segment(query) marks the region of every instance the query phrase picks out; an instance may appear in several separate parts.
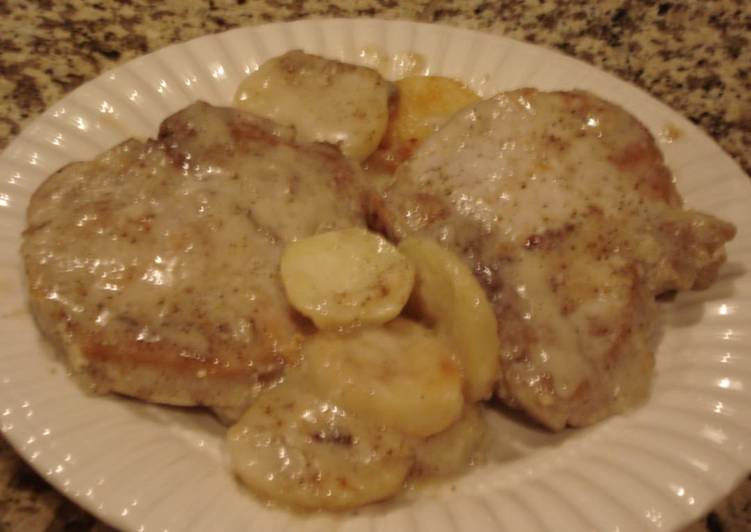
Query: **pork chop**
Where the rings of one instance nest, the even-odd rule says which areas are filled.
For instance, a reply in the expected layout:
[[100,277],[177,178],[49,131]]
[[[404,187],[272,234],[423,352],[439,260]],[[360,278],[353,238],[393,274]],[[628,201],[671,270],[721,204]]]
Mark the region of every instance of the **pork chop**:
[[22,248],[29,283],[31,307],[43,331],[62,349],[75,373],[82,375],[97,392],[113,391],[146,400],[177,405],[208,405],[222,409],[242,407],[264,382],[277,376],[285,364],[294,361],[305,326],[286,302],[277,268],[284,243],[325,230],[364,225],[357,171],[335,148],[322,144],[296,144],[293,130],[239,110],[196,103],[163,121],[157,140],[129,140],[91,161],[71,164],[48,178],[32,196]]
[[465,258],[484,287],[498,317],[502,367],[496,394],[505,402],[524,411],[551,429],[586,425],[634,405],[647,396],[653,364],[655,296],[665,291],[707,287],[725,259],[724,243],[734,236],[735,227],[711,216],[685,209],[652,136],[636,119],[617,106],[584,92],[541,92],[525,89],[504,93],[464,109],[421,146],[410,160],[400,167],[384,195],[371,198],[371,223],[397,240],[413,233],[433,238]]

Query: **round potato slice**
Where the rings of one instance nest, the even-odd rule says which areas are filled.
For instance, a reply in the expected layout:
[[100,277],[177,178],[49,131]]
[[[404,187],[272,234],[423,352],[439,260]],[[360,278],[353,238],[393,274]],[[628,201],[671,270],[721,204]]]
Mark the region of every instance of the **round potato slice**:
[[293,50],[281,56],[269,60],[240,84],[235,99],[236,106],[286,125],[294,125],[301,140],[325,142],[339,146],[344,155],[357,161],[362,161],[377,148],[386,129],[389,116],[388,103],[393,86],[379,75],[374,69],[327,59],[297,50]]
[[420,477],[426,477],[447,476],[459,473],[467,469],[479,456],[486,433],[486,427],[480,411],[480,407],[476,405],[466,405],[463,413],[459,420],[443,431],[420,442],[416,449],[416,462],[413,468],[413,475]]
[[434,132],[459,110],[480,100],[479,96],[460,82],[450,78],[439,76],[410,76],[396,82],[398,101],[395,115],[392,122],[390,132],[397,142],[405,142],[411,139],[421,141]]
[[228,445],[233,469],[244,484],[258,494],[300,508],[339,510],[358,506],[390,497],[399,491],[414,461],[412,441],[394,430],[382,427],[359,416],[353,416],[335,404],[296,386],[285,383],[263,394],[228,432]]
[[437,332],[447,338],[459,357],[464,373],[466,396],[470,402],[489,398],[500,372],[499,347],[496,317],[484,291],[466,264],[456,255],[432,241],[410,236],[399,244],[399,250],[411,260],[416,270],[416,280],[411,302],[419,315],[434,325]]
[[409,158],[420,143],[437,130],[461,109],[480,100],[480,97],[457,80],[439,76],[410,76],[395,82],[397,96],[389,123],[380,146],[368,161],[368,167],[391,174],[402,162]]
[[303,357],[311,372],[312,384],[320,393],[329,395],[333,400],[352,412],[410,435],[424,437],[440,432],[457,420],[461,414],[463,403],[461,371],[447,345],[428,329],[410,320],[399,318],[381,327],[363,328],[344,334],[331,332],[318,332],[303,345]]
[[291,243],[286,247],[281,260],[281,277],[288,298],[293,307],[313,321],[319,329],[328,329],[363,324],[379,324],[387,322],[398,315],[408,300],[414,279],[414,269],[411,263],[391,244],[379,235],[360,228],[352,228],[319,234]]

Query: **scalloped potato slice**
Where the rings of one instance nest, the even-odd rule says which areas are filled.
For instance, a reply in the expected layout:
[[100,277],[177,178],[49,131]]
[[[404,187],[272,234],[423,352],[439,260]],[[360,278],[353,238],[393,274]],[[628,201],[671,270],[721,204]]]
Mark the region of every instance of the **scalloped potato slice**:
[[476,404],[467,404],[460,419],[445,430],[418,443],[416,449],[416,459],[413,471],[415,475],[431,477],[452,475],[463,471],[477,459],[486,435],[486,426],[481,414],[480,409]]
[[227,433],[228,445],[233,469],[244,484],[257,493],[283,503],[309,509],[345,509],[384,499],[399,492],[414,461],[413,441],[398,432],[359,416],[353,416],[339,406],[293,384],[285,383],[261,395]]
[[303,345],[303,356],[311,374],[311,385],[321,393],[327,394],[337,403],[357,414],[412,436],[426,437],[444,430],[459,418],[463,409],[462,378],[461,371],[448,346],[431,331],[415,322],[399,318],[381,327],[363,328],[344,334],[329,332],[318,332]]
[[390,121],[380,147],[368,162],[368,165],[393,171],[398,164],[407,159],[418,145],[426,138],[442,126],[455,113],[468,105],[480,100],[479,96],[459,81],[441,76],[410,76],[395,82],[397,94]]
[[397,316],[407,302],[414,280],[414,266],[395,247],[379,235],[360,228],[352,228],[319,234],[290,243],[283,252],[280,268],[282,281],[289,300],[293,307],[313,321],[319,329],[328,329],[360,324],[379,324],[387,322]]
[[366,67],[348,64],[295,50],[265,62],[256,72],[249,75],[239,86],[235,96],[235,106],[283,124],[294,126],[303,140],[325,142],[339,146],[344,155],[358,161],[362,161],[377,148],[387,127],[389,116],[388,102],[393,87],[376,71]]
[[484,291],[466,264],[456,255],[432,241],[411,236],[400,243],[398,249],[412,261],[416,270],[415,286],[410,303],[419,315],[432,323],[437,331],[448,339],[459,357],[464,373],[466,397],[470,402],[490,398],[500,370],[499,343],[496,318]]
[[413,139],[421,141],[438,129],[456,112],[470,104],[479,101],[480,97],[462,83],[450,78],[439,76],[410,76],[395,82],[398,93],[398,98],[395,115],[392,120],[390,132],[397,141],[403,142]]

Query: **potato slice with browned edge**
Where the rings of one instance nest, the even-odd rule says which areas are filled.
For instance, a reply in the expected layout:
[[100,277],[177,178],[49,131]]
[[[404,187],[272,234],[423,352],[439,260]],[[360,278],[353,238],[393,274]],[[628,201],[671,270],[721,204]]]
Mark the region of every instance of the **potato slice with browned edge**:
[[426,437],[445,429],[460,417],[463,406],[462,381],[461,370],[447,345],[430,330],[413,321],[399,318],[380,327],[361,328],[347,333],[320,332],[307,340],[302,349],[303,357],[309,368],[312,386],[321,394],[327,394],[336,402],[353,413],[413,436]]
[[464,372],[466,396],[470,402],[489,398],[499,374],[500,366],[496,316],[482,288],[466,264],[456,255],[432,241],[411,236],[399,243],[399,250],[411,260],[416,270],[415,286],[410,304],[414,306],[418,314],[432,324],[438,333],[446,337],[459,357]]
[[480,100],[479,96],[459,81],[449,78],[438,76],[411,76],[397,81],[398,100],[396,113],[392,120],[391,129],[389,133],[394,135],[395,140],[403,142],[413,139],[421,141],[438,129],[455,113],[470,104]]
[[395,82],[397,94],[390,120],[381,144],[368,161],[369,168],[390,173],[402,162],[409,158],[419,144],[443,125],[459,110],[480,100],[480,97],[457,80],[439,76],[410,76]]
[[413,285],[414,269],[411,263],[391,244],[379,235],[360,228],[352,228],[315,235],[290,243],[283,252],[280,268],[282,281],[288,298],[293,307],[313,321],[319,329],[328,329],[363,324],[381,324],[395,318],[405,305]]
[[262,394],[228,432],[228,446],[233,468],[243,483],[256,493],[279,502],[302,508],[339,510],[358,506],[390,497],[399,491],[414,461],[413,441],[394,430],[384,427],[362,416],[352,415],[337,405],[293,384],[285,383]]
[[481,454],[487,431],[479,406],[475,404],[467,404],[461,418],[445,430],[418,443],[416,449],[416,461],[412,473],[417,477],[425,477],[448,476],[464,471],[477,460],[482,458]]

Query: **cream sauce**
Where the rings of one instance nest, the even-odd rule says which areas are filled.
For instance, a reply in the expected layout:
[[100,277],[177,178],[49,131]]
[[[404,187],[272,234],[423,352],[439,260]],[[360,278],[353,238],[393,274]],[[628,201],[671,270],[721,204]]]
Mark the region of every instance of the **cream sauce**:
[[577,327],[572,327],[569,318],[561,314],[559,303],[555,294],[550,289],[550,269],[544,262],[544,258],[531,255],[515,268],[512,277],[515,289],[523,308],[517,309],[522,313],[523,319],[529,321],[536,333],[538,341],[531,345],[529,355],[534,364],[544,372],[553,376],[553,386],[558,397],[569,398],[588,375],[588,367],[579,356],[561,356],[561,353],[578,353],[580,349]]
[[[606,157],[592,157],[590,145],[570,143],[564,136],[571,133],[551,130],[545,134],[528,134],[538,126],[537,115],[547,116],[556,111],[539,105],[533,107],[520,95],[517,102],[504,102],[508,95],[501,95],[479,106],[495,108],[493,112],[480,112],[473,106],[464,111],[427,141],[420,150],[420,158],[409,165],[413,173],[429,187],[438,188],[445,176],[451,176],[451,187],[444,190],[460,214],[474,219],[488,232],[498,232],[507,242],[522,243],[531,236],[560,228],[578,213],[584,213],[594,201],[608,211],[616,212],[623,199],[638,201],[614,175]],[[583,135],[601,135],[597,117],[582,117],[581,128]],[[566,178],[573,172],[581,172],[582,179],[576,180]],[[512,122],[516,131],[514,135],[506,135]],[[458,147],[447,152],[449,145]]]

